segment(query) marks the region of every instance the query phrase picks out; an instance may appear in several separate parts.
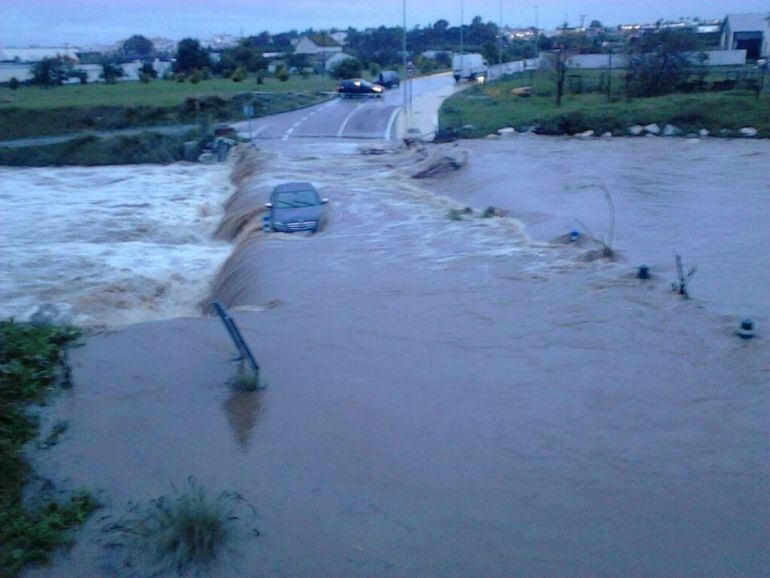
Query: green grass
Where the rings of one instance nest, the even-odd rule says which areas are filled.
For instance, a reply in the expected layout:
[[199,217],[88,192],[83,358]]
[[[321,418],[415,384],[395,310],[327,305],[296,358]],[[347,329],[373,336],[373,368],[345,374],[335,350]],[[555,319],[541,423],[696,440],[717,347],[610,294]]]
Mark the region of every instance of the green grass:
[[97,166],[135,164],[167,164],[183,159],[183,143],[190,140],[198,140],[199,136],[197,132],[189,132],[178,135],[169,135],[145,132],[140,134],[109,137],[84,136],[64,142],[50,145],[10,148],[0,146],[0,165],[32,167],[47,166]]
[[195,84],[189,82],[179,83],[174,81],[156,80],[146,84],[131,81],[112,84],[96,83],[84,85],[76,84],[50,88],[42,88],[34,86],[24,86],[14,91],[6,87],[0,87],[0,111],[7,108],[17,108],[48,109],[74,107],[123,106],[128,107],[147,106],[162,107],[179,105],[189,98],[204,99],[210,97],[230,98],[236,95],[254,91],[276,93],[332,90],[336,83],[329,78],[316,75],[304,79],[293,75],[286,83],[273,78],[266,78],[263,85],[258,85],[253,76],[237,84],[229,79],[215,78]]
[[[593,129],[598,135],[608,131],[618,135],[628,134],[628,126],[656,123],[662,127],[669,123],[679,127],[686,133],[704,128],[717,135],[721,129],[736,130],[750,126],[757,128],[759,137],[770,137],[770,103],[764,94],[758,99],[753,92],[738,90],[719,92],[677,94],[627,100],[616,94],[609,103],[606,95],[594,92],[579,94],[566,93],[561,108],[555,105],[555,84],[550,73],[537,73],[532,80],[533,93],[531,97],[514,96],[511,91],[529,82],[529,77],[520,76],[471,88],[448,99],[440,109],[440,125],[443,133],[455,133],[465,137],[482,137],[501,128],[510,126],[520,130],[534,129],[541,134],[574,134]],[[621,91],[622,85],[619,77],[612,82]],[[586,78],[591,80],[591,74],[582,71]]]
[[323,91],[329,90],[335,85],[331,79],[317,77],[293,77],[285,83],[271,78],[258,86],[253,78],[240,83],[227,79],[213,79],[196,84],[157,80],[150,83],[128,82],[112,84],[67,85],[53,88],[22,87],[15,91],[8,88],[0,88],[0,134],[4,140],[102,130],[115,130],[138,127],[196,123],[204,115],[215,121],[243,120],[242,107],[248,102],[253,103],[256,117],[299,108],[320,102],[328,97]]
[[[86,490],[80,490],[66,499],[52,500],[39,496],[31,498],[33,505],[26,507],[22,504],[22,492],[30,471],[23,457],[23,446],[38,435],[38,421],[27,411],[29,405],[43,402],[61,376],[61,370],[66,346],[77,339],[81,333],[72,328],[23,324],[7,320],[0,322],[0,482],[0,576],[15,576],[28,564],[45,562],[53,548],[71,545],[72,539],[69,530],[81,524],[98,505]],[[53,428],[57,436],[64,432],[61,425]]]

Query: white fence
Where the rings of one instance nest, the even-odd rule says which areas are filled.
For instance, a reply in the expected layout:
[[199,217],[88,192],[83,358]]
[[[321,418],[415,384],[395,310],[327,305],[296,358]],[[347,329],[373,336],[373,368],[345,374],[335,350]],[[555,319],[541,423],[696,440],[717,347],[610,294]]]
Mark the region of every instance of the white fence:
[[[19,63],[0,63],[0,82],[7,82],[14,77],[23,82],[33,78],[30,69],[32,65]],[[79,70],[87,72],[87,78],[89,83],[102,81],[100,77],[102,70],[101,65],[93,64],[85,64],[83,65],[76,65],[72,68],[76,71]],[[118,80],[125,81],[138,80],[139,74],[139,70],[142,65],[141,61],[123,64],[122,67],[125,75]],[[167,69],[171,68],[171,62],[157,60],[152,63],[160,78]],[[74,78],[69,80],[69,83],[76,83],[80,81]]]
[[[567,59],[567,67],[572,68],[597,69],[606,69],[610,67],[610,57],[612,57],[612,68],[625,68],[629,58],[624,54],[582,54],[572,56]],[[727,66],[744,65],[746,62],[746,50],[714,50],[702,52],[707,55],[709,59],[704,63],[710,66]],[[688,58],[694,63],[699,63],[699,57],[701,52],[688,53]]]
[[540,58],[532,58],[534,59],[529,59],[507,62],[498,65],[494,65],[490,67],[494,73],[501,75],[523,72],[529,70],[536,70],[540,68]]

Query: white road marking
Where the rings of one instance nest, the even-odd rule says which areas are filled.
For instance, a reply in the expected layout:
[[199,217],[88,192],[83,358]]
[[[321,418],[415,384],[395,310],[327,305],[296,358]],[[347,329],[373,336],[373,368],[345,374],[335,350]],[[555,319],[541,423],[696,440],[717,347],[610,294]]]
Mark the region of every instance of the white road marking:
[[342,137],[345,129],[347,125],[351,119],[365,103],[361,103],[346,117],[337,133],[338,138]]
[[315,109],[307,114],[299,120],[293,124],[291,128],[288,129],[282,138],[285,141],[289,139],[289,138],[296,128],[310,117],[314,115],[321,110],[326,108],[336,102],[332,100],[327,104]]
[[391,130],[392,132],[393,125],[398,115],[398,114],[402,112],[402,107],[397,107],[391,114],[384,133],[384,140],[390,140]]

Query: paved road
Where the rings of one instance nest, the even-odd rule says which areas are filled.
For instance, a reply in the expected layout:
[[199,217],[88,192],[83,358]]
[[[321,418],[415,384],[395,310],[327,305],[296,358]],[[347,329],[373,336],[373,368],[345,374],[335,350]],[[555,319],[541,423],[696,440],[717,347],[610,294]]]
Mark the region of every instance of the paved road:
[[248,122],[240,122],[235,125],[240,134],[248,139],[250,133],[254,139],[327,138],[348,138],[394,140],[404,135],[410,127],[417,133],[426,134],[435,131],[436,116],[441,100],[467,85],[456,86],[450,72],[411,80],[411,96],[406,82],[399,88],[388,90],[382,98],[366,98],[336,99],[313,107],[252,120],[251,129]]
[[[312,107],[254,119],[250,128],[254,139],[284,139],[304,137],[319,138],[353,138],[391,140],[401,138],[407,131],[407,124],[419,128],[418,133],[427,134],[435,130],[435,116],[442,100],[464,86],[456,87],[450,72],[411,80],[411,98],[405,103],[404,93],[407,89],[406,82],[399,88],[387,91],[382,98],[358,98],[346,99],[338,98]],[[110,131],[105,131],[19,139],[11,141],[0,141],[0,147],[14,147],[53,144],[88,135],[105,136],[137,134],[146,131],[166,133],[176,133],[196,127],[196,125],[183,126],[147,127]],[[248,138],[250,134],[249,122],[231,123],[243,137]],[[406,110],[412,123],[407,123]]]
[[[248,138],[251,133],[255,139],[328,138],[346,138],[394,140],[407,136],[430,136],[438,129],[438,110],[443,100],[456,92],[472,85],[466,82],[456,84],[451,74],[447,72],[414,79],[398,88],[386,91],[382,98],[335,99],[315,106],[280,114],[254,119],[250,126],[248,121],[232,123],[243,137]],[[104,136],[137,134],[146,131],[172,134],[195,128],[196,125],[144,127],[128,129],[19,139],[11,141],[0,141],[0,146],[11,147],[52,144],[87,135]],[[490,67],[490,76],[520,71],[523,65],[521,61]],[[528,63],[529,68],[537,67],[536,59]]]

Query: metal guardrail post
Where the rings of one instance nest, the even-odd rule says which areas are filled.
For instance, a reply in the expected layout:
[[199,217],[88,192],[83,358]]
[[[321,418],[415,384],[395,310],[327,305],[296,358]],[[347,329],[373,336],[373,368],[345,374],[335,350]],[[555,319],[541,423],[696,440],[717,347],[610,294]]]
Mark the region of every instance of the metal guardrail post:
[[244,339],[234,320],[229,314],[223,304],[217,300],[213,300],[211,303],[222,320],[227,331],[239,352],[239,356],[238,360],[246,359],[254,373],[255,377],[259,379],[260,368],[256,360]]

